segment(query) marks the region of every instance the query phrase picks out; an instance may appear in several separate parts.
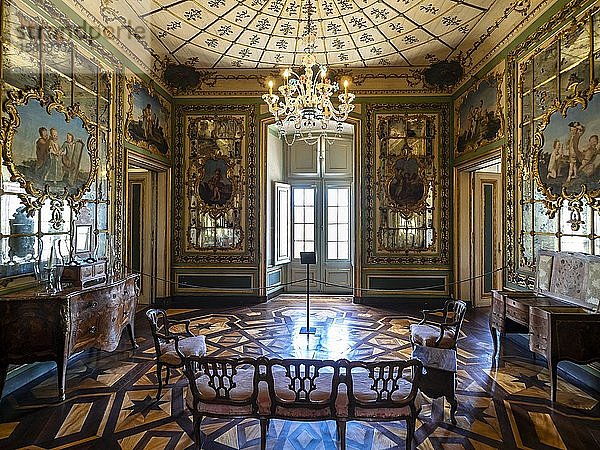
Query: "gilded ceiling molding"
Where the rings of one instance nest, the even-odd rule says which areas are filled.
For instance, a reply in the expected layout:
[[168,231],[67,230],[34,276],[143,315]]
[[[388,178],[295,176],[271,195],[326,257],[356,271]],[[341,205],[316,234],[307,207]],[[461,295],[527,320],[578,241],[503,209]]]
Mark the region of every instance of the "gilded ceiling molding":
[[[508,32],[490,51],[485,53],[482,59],[470,67],[470,74],[476,73],[485,63],[493,58],[501,50],[511,43],[515,38],[519,34],[530,24],[527,20],[523,20]],[[554,0],[544,0],[531,11],[528,15],[533,18],[537,17],[539,12],[545,9]],[[569,4],[579,4],[582,2],[573,1]],[[469,79],[465,77],[464,83]],[[463,83],[457,86],[457,90]],[[575,7],[575,5],[568,7],[571,8]],[[542,26],[543,28],[547,23]],[[478,44],[479,47],[482,44]]]
[[[142,59],[119,39],[108,29],[107,24],[112,21],[116,21],[128,31],[151,55],[158,57],[152,48],[144,41],[137,38],[139,36],[135,28],[131,26],[131,22],[118,14],[116,10],[108,6],[113,0],[100,0],[101,14],[107,23],[103,23],[89,11],[81,0],[70,0],[83,14],[82,18],[87,22],[94,25],[98,29],[102,31],[105,35],[110,36],[110,41],[113,45],[117,46],[122,53],[128,57],[149,74],[155,73],[152,67],[148,66]],[[92,40],[88,35],[87,39]],[[101,47],[99,43],[95,44]],[[33,0],[38,2],[41,0]],[[48,0],[44,1],[48,4]]]
[[514,0],[508,7],[504,9],[503,15],[499,18],[491,25],[487,27],[486,32],[479,37],[473,44],[471,48],[465,52],[465,59],[470,60],[474,52],[483,44],[485,40],[489,38],[493,32],[497,30],[506,19],[514,12],[520,13],[524,17],[528,15],[533,16],[533,14],[529,14],[528,10],[530,6],[530,0]]

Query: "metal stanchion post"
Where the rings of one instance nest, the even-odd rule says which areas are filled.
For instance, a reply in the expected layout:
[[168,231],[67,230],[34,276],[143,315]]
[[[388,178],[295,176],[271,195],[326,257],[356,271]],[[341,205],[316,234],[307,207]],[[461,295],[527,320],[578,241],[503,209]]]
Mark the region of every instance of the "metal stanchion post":
[[310,264],[316,264],[316,256],[315,252],[300,252],[300,258],[302,264],[306,264],[306,284],[307,282],[306,291],[306,327],[302,327],[299,334],[307,334],[307,335],[316,333],[316,327],[310,327],[310,290],[309,267]]

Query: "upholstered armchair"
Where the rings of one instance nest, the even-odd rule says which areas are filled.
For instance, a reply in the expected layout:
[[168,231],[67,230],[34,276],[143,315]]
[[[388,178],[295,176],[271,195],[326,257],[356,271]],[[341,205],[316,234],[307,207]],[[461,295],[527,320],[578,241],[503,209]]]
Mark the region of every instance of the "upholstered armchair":
[[422,310],[423,318],[418,324],[410,324],[410,336],[413,347],[417,345],[455,350],[457,341],[466,310],[466,303],[460,300],[448,300],[445,304],[443,308],[431,310]]
[[[166,374],[165,385],[169,384],[170,369],[184,367],[184,361],[187,356],[203,356],[206,352],[205,336],[196,336],[190,330],[190,321],[186,320],[180,321],[169,319],[165,311],[161,309],[151,309],[147,310],[146,315],[150,323],[151,330],[155,345],[158,386],[157,398],[160,398],[163,384],[162,381],[162,374],[163,368],[166,368]],[[186,331],[173,331],[174,326],[184,327]]]

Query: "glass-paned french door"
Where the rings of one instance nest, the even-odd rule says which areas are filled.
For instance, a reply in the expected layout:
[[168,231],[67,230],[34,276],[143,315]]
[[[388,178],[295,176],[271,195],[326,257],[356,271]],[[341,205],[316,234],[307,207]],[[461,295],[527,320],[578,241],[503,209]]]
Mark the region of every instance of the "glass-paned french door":
[[[292,184],[293,225],[292,223],[293,242],[292,279],[301,279],[306,277],[306,266],[300,264],[300,252],[315,251],[317,256],[317,263],[309,268],[310,278],[321,282],[311,282],[311,291],[322,292],[350,293],[352,282],[352,207],[351,184],[347,182],[320,180],[316,182]],[[305,291],[305,283],[295,284],[292,290]]]

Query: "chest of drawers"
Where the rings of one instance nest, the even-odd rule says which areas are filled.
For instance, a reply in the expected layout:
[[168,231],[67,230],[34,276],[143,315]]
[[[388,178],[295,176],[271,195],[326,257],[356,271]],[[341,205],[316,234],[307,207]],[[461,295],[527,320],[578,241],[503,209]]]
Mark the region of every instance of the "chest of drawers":
[[124,328],[127,328],[132,345],[136,347],[134,332],[134,319],[138,294],[138,275],[129,275],[88,289],[71,288],[52,295],[29,290],[21,291],[13,294],[0,296],[0,394],[4,385],[8,364],[19,364],[43,361],[55,361],[57,365],[59,395],[60,399],[65,399],[65,383],[67,363],[69,356],[84,349],[93,348],[108,351],[114,351],[118,345]]

